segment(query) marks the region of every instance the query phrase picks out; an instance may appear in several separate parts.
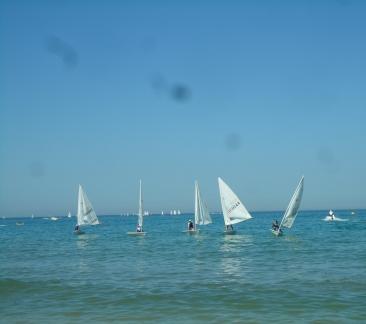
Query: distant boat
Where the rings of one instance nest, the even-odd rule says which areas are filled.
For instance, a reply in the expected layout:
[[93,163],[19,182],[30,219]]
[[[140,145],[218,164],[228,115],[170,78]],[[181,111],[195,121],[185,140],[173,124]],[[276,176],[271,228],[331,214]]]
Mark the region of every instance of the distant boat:
[[226,225],[225,234],[235,234],[235,232],[232,225],[251,219],[252,217],[243,204],[236,195],[226,183],[219,177],[218,179],[222,208],[225,226]]
[[282,231],[281,228],[284,227],[291,228],[293,224],[298,213],[298,210],[300,206],[302,198],[304,185],[304,177],[303,175],[292,197],[284,215],[278,228],[273,229],[271,230],[274,235],[278,236],[282,235]]
[[23,226],[24,224],[24,222],[16,222],[16,225],[19,226]]
[[52,216],[54,217],[50,217],[50,220],[55,221],[59,220],[57,219],[59,218]]
[[340,222],[344,221],[348,221],[348,219],[344,219],[337,217],[333,211],[331,210],[329,210],[328,215],[322,220],[329,222],[340,221]]
[[99,221],[93,207],[86,194],[81,185],[79,185],[78,201],[77,218],[77,224],[74,231],[75,234],[81,234],[85,233],[80,229],[81,226],[94,225],[98,225]]
[[327,216],[322,220],[327,221],[334,221],[335,219],[335,215],[333,211],[333,210],[330,209]]
[[181,213],[181,212],[178,208],[177,214],[180,215]]
[[161,213],[162,217],[164,214],[164,212],[162,210]]
[[195,220],[193,226],[194,227],[190,229],[188,228],[187,232],[190,234],[195,234],[199,232],[197,225],[207,225],[212,223],[212,220],[209,213],[207,206],[201,197],[198,183],[199,182],[195,181]]
[[67,217],[70,218],[72,217],[71,212],[69,210]]
[[32,214],[31,216],[32,220],[34,218],[34,214]]
[[142,188],[142,183],[140,179],[139,186],[139,204],[138,221],[136,231],[132,232],[127,232],[128,235],[143,236],[147,233],[143,231],[143,220],[144,212],[143,207]]

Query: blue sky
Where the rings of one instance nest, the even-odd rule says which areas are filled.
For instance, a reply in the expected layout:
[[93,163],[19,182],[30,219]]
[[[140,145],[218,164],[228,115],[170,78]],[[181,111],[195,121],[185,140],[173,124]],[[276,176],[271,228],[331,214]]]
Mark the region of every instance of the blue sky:
[[221,176],[235,191],[249,210],[280,210],[285,208],[302,174],[306,176],[302,209],[333,208],[366,208],[365,169],[366,36],[365,1],[334,1],[156,1],[31,1],[1,1],[0,10],[0,216],[63,214],[76,209],[78,183],[83,185],[97,212],[102,214],[137,210],[138,179],[143,180],[146,208],[152,210],[193,210],[194,179],[199,181],[202,194],[211,210],[220,210],[217,176]]

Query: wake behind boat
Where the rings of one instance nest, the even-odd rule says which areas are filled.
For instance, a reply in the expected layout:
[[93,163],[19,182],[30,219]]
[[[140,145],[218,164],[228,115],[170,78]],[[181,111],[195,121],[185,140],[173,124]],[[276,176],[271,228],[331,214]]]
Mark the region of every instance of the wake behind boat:
[[271,230],[274,235],[278,236],[282,236],[283,232],[281,228],[284,227],[291,228],[293,224],[298,213],[298,210],[300,206],[302,198],[304,185],[304,176],[303,176],[300,181],[292,197],[284,215],[281,221],[280,225],[279,226],[277,220],[272,224],[272,228]]
[[140,179],[139,196],[139,206],[138,221],[136,229],[136,231],[132,232],[127,232],[128,235],[135,236],[145,236],[146,234],[147,233],[143,231],[143,218],[144,214],[143,207],[142,188],[142,183]]
[[194,224],[190,219],[188,223],[188,228],[185,232],[189,234],[198,234],[199,232],[197,225],[207,225],[212,223],[212,220],[209,213],[208,208],[204,201],[202,199],[200,193],[199,186],[197,181],[195,181],[195,219]]
[[236,233],[232,225],[251,219],[252,217],[244,205],[239,199],[236,195],[226,183],[219,177],[218,179],[221,202],[224,220],[225,225],[225,229],[224,234],[232,235]]
[[98,225],[99,221],[91,203],[88,198],[81,185],[79,185],[78,202],[77,220],[77,224],[75,227],[74,234],[80,235],[85,233],[81,230],[82,225],[83,226],[94,225]]

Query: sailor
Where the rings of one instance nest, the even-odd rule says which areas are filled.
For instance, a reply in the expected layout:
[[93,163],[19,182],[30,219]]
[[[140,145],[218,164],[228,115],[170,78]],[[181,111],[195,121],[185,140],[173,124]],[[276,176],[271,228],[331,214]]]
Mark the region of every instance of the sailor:
[[230,224],[231,225],[226,225],[226,231],[233,231],[234,230],[232,225]]
[[188,221],[188,229],[189,231],[194,230],[194,225],[191,219]]
[[139,225],[137,225],[137,227],[136,231],[138,232],[142,232],[142,227]]
[[79,225],[76,225],[75,227],[75,231],[79,231]]
[[335,218],[334,213],[331,209],[329,212],[329,217],[332,219],[330,220],[334,220],[334,216]]
[[274,220],[272,223],[272,229],[276,231],[279,229],[279,225],[277,220]]

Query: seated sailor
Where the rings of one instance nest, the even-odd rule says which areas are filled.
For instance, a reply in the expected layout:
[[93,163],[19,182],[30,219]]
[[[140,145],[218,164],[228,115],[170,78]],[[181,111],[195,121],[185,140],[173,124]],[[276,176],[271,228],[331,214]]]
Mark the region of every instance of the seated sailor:
[[194,225],[191,219],[190,221],[189,219],[188,224],[188,229],[189,231],[194,230]]

